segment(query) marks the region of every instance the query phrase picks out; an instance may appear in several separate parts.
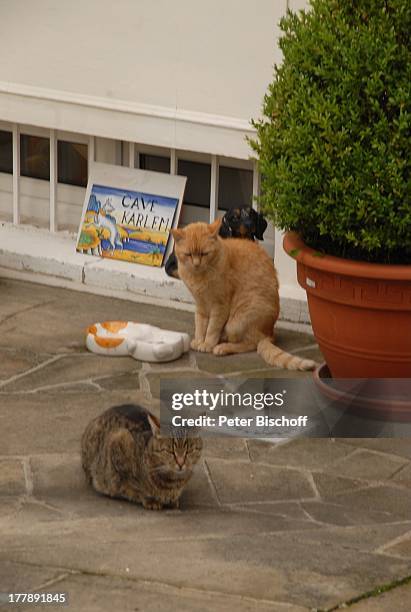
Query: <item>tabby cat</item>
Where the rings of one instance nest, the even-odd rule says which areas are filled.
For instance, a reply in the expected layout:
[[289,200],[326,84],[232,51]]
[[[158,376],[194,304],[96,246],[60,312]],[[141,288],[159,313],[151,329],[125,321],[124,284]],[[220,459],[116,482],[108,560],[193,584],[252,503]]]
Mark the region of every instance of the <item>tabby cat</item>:
[[221,221],[217,220],[210,225],[203,223],[194,223],[182,229],[175,229],[171,231],[175,241],[175,252],[178,262],[179,275],[193,296],[196,303],[195,324],[195,336],[190,345],[194,350],[222,355],[246,352],[256,350],[268,364],[292,370],[310,370],[315,368],[315,362],[289,354],[273,344],[274,326],[279,314],[279,289],[277,275],[272,261],[264,249],[254,242],[235,238],[228,238],[224,240],[218,235]]
[[197,437],[166,438],[160,435],[160,424],[157,418],[140,406],[134,405],[121,405],[109,409],[89,423],[82,437],[81,445],[82,455],[82,465],[88,482],[97,491],[111,497],[122,498],[142,504],[145,509],[160,510],[165,506],[178,508],[180,495],[191,476],[193,467],[201,457],[202,441]]

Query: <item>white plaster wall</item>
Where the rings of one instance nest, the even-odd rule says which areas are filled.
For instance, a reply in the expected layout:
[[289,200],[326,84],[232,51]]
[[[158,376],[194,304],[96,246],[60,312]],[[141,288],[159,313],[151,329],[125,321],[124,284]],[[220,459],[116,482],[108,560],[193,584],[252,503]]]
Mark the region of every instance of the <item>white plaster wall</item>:
[[297,12],[301,10],[306,9],[308,5],[308,0],[288,0],[288,4],[287,2],[288,8],[292,11]]
[[[172,0],[30,0],[0,0],[0,84],[17,84],[25,89],[20,95],[0,88],[0,119],[99,136],[114,141],[125,140],[247,159],[250,152],[244,140],[244,130],[251,117],[259,117],[263,96],[272,77],[273,64],[282,61],[276,42],[279,32],[277,24],[288,6],[296,11],[308,4],[302,0]],[[28,181],[21,185],[21,205],[23,215],[36,215],[39,225],[48,225],[48,194]],[[285,297],[305,299],[296,283],[294,263],[282,252],[281,239],[277,232],[275,259]],[[77,191],[75,199],[66,197],[65,188],[58,186],[58,215],[62,225],[70,229],[76,226],[81,210],[82,190]],[[134,105],[155,105],[175,111],[193,112],[193,121],[186,119],[179,123],[152,115],[143,118],[134,112]],[[11,209],[10,177],[0,177],[0,212]],[[197,123],[197,112],[216,118],[214,123]],[[96,97],[96,105],[88,100],[84,96]],[[62,92],[61,101],[52,92]],[[218,127],[219,118],[228,119]],[[43,101],[41,91],[48,91]],[[98,141],[95,152],[99,160]]]
[[258,115],[261,101],[272,73],[272,63],[281,59],[275,43],[278,32],[276,24],[286,8],[286,0],[205,0],[154,0],[69,0],[0,0],[0,16],[2,34],[0,38],[0,80],[106,98],[158,105],[246,119]]

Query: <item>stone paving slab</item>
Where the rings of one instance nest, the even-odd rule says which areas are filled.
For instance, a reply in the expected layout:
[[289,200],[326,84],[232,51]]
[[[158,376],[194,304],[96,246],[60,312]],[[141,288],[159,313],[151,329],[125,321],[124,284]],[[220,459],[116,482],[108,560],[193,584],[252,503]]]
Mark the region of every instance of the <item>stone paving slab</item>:
[[[161,577],[160,581],[166,584],[253,598],[292,603],[309,607],[330,607],[340,601],[345,601],[380,584],[406,575],[410,568],[407,560],[355,550],[336,544],[326,545],[305,538],[312,530],[270,533],[259,536],[241,533],[227,537],[210,537],[154,539],[144,540],[127,524],[121,529],[108,529],[109,525],[94,525],[87,520],[84,525],[73,522],[69,524],[51,523],[35,530],[28,530],[24,535],[6,534],[3,541],[10,559],[24,563],[67,567],[75,570],[129,577],[138,580],[152,580],[153,575]],[[152,520],[152,531],[156,526]]]
[[411,529],[402,537],[400,537],[390,544],[385,545],[384,549],[388,554],[404,558],[411,559]]
[[11,516],[16,516],[19,509],[22,503],[20,498],[3,492],[0,496],[0,519],[4,519]]
[[147,382],[149,393],[153,398],[158,399],[160,398],[160,377],[163,381],[171,379],[191,380],[196,379],[204,379],[210,377],[209,373],[199,371],[194,369],[181,369],[183,370],[171,371],[161,371],[161,375],[158,371],[153,372],[149,371],[144,375]]
[[367,480],[388,480],[403,468],[408,465],[408,461],[403,458],[392,456],[388,456],[362,449],[355,452],[332,464],[331,471],[342,476]]
[[353,509],[348,505],[343,505],[336,503],[328,503],[322,499],[311,501],[305,501],[301,502],[302,509],[316,522],[330,525],[341,526],[368,525],[383,523],[391,523],[397,519],[391,513],[372,509],[361,510],[357,508]]
[[236,511],[251,512],[258,514],[268,514],[278,518],[295,519],[299,521],[307,521],[307,523],[311,528],[315,528],[319,526],[315,521],[314,522],[304,509],[300,500],[296,500],[292,501],[279,501],[249,502],[243,502],[231,504],[225,504],[224,507],[235,509]]
[[2,280],[2,297],[6,294],[16,294],[12,301],[28,301],[30,307],[13,312],[7,301],[0,306],[0,322],[3,317],[0,346],[29,349],[35,351],[40,349],[47,352],[54,352],[73,343],[84,346],[84,333],[86,328],[94,322],[108,320],[133,320],[162,326],[179,331],[185,331],[193,327],[193,315],[187,312],[169,309],[157,309],[147,304],[138,304],[112,298],[97,297],[90,294],[13,281]]
[[[58,507],[54,505],[55,499],[51,498],[42,507],[42,500],[38,500],[38,508],[55,512],[50,525],[46,520],[39,520],[35,527],[30,522],[28,513],[19,511],[13,516],[3,517],[2,526],[8,531],[7,538],[12,550],[19,539],[19,532],[24,529],[27,544],[37,542],[42,546],[41,540],[45,538],[45,547],[52,541],[58,541],[59,535],[77,538],[81,535],[81,530],[85,528],[88,540],[94,539],[98,543],[110,542],[114,545],[120,544],[126,537],[134,545],[164,544],[201,542],[235,538],[245,536],[259,538],[292,531],[301,532],[308,530],[318,531],[319,526],[305,518],[299,519],[285,517],[267,513],[261,514],[233,509],[223,509],[217,507],[194,507],[184,504],[181,511],[167,510],[156,516],[130,504],[104,499],[100,507],[95,494],[94,502],[96,507],[92,514],[72,512],[72,506],[68,505]],[[405,528],[386,526],[388,537],[402,533]],[[28,561],[35,550],[31,551],[27,545]],[[111,522],[118,522],[115,530],[111,526]],[[68,539],[64,545],[71,545]],[[40,510],[37,516],[41,519]],[[102,539],[101,531],[105,532]]]
[[278,468],[261,464],[257,465],[238,461],[234,464],[225,460],[217,459],[208,459],[207,463],[220,503],[225,503],[285,500],[315,497],[315,492],[308,477],[297,470]]
[[254,352],[237,355],[228,355],[222,358],[216,358],[206,353],[200,353],[195,356],[197,364],[200,370],[216,375],[237,372],[244,372],[244,370],[258,370],[263,368],[267,368],[267,365],[261,357]]
[[282,379],[286,379],[303,378],[307,376],[307,372],[284,370],[277,368],[269,368],[265,367],[263,362],[263,368],[256,370],[257,369],[249,370],[244,370],[243,372],[231,373],[225,373],[224,376],[227,380],[234,382],[244,382],[248,379],[273,379],[277,378]]
[[[72,573],[61,579],[53,588],[69,593],[69,608],[76,605],[76,610],[87,610],[87,612],[111,612],[117,610],[124,612],[134,612],[138,611],[151,612],[209,612],[275,612],[305,612],[306,608],[279,602],[266,602],[259,600],[203,591],[192,588],[184,588],[165,585],[157,581],[155,576],[151,581],[137,581],[112,576],[86,575],[79,573]],[[47,606],[47,610],[58,612],[65,608],[53,606]],[[20,606],[18,610],[30,610],[29,606]]]
[[0,278],[0,290],[2,297],[0,308],[0,321],[2,322],[10,316],[14,316],[18,312],[26,310],[31,307],[47,302],[55,301],[58,297],[54,288],[43,285],[36,285],[32,283],[16,282],[11,280]]
[[408,584],[383,593],[369,597],[353,605],[349,609],[353,612],[409,612],[411,609],[411,588],[410,584]]
[[0,459],[0,494],[15,495],[23,494],[26,489],[24,470],[22,461],[17,459],[11,459],[8,458],[4,459]]
[[411,464],[409,463],[402,468],[397,472],[396,472],[392,478],[392,482],[397,482],[402,485],[411,488]]
[[405,537],[409,537],[411,528],[411,519],[408,522],[384,524],[362,525],[345,527],[339,526],[326,526],[316,531],[312,530],[304,534],[304,538],[307,542],[311,540],[315,544],[338,548],[343,548],[347,550],[371,553],[378,550],[382,554],[388,550],[386,542],[397,542]]
[[318,492],[319,497],[324,501],[329,501],[337,503],[340,503],[339,496],[361,489],[368,488],[369,484],[359,480],[356,480],[321,471],[312,472],[312,474],[314,485]]
[[0,374],[0,381],[9,379],[31,369],[50,358],[50,354],[34,353],[30,351],[18,350],[2,347],[4,348],[0,348],[0,361],[1,365]]
[[129,378],[136,381],[136,388],[138,388],[138,376],[137,372],[142,366],[141,362],[125,357],[110,358],[106,356],[86,353],[85,354],[65,355],[56,356],[53,361],[43,363],[42,367],[16,380],[4,385],[1,389],[8,393],[28,391],[32,392],[46,387],[60,384],[69,385],[94,380],[97,384],[101,378],[104,385],[104,378],[113,378],[113,374],[122,374],[127,373]]
[[390,513],[393,520],[407,520],[410,518],[411,500],[411,491],[385,485],[380,486],[370,487],[344,493],[337,496],[327,498],[331,501],[336,501],[340,504],[348,507],[352,510],[367,511],[373,511],[377,509],[380,511]]
[[146,403],[144,397],[137,391],[123,390],[125,391],[114,391],[109,394],[86,393],[75,395],[58,392],[46,394],[41,393],[14,395],[0,393],[0,420],[2,436],[1,447],[1,455],[29,455],[41,453],[78,452],[82,433],[90,420],[112,405],[130,402]]
[[411,439],[406,437],[404,438],[376,438],[372,439],[362,438],[348,438],[344,439],[344,443],[351,445],[369,449],[384,453],[407,458],[407,459],[411,459]]
[[[411,575],[411,445],[408,439],[298,439],[279,442],[212,437],[205,440],[203,457],[182,497],[181,510],[155,513],[124,501],[102,497],[86,486],[80,465],[80,438],[88,421],[113,404],[137,402],[158,413],[159,380],[164,377],[204,377],[224,373],[233,378],[310,376],[267,367],[255,353],[223,358],[192,352],[172,364],[140,364],[132,359],[110,359],[88,354],[84,348],[84,327],[95,321],[113,319],[137,320],[192,333],[194,316],[187,313],[20,282],[0,281],[2,295],[0,317],[0,590],[28,588],[70,592],[75,612],[115,609],[211,611],[228,610],[295,612],[326,610]],[[276,343],[300,356],[320,355],[311,336],[279,329]],[[365,605],[401,601],[400,591],[409,597],[405,586],[354,605],[353,610]]]
[[355,449],[336,440],[324,439],[312,439],[301,438],[292,441],[285,445],[274,445],[269,442],[265,442],[257,440],[247,440],[251,461],[262,462],[277,465],[293,465],[300,468],[311,469],[321,469],[325,466],[328,467],[343,458],[355,452]]
[[2,558],[0,561],[1,572],[0,573],[0,593],[15,592],[25,592],[25,590],[37,589],[47,582],[53,581],[63,573],[60,570],[52,567],[37,565],[24,565]]
[[240,438],[234,438],[210,437],[203,440],[203,455],[222,459],[249,461],[249,452],[247,444],[247,440]]

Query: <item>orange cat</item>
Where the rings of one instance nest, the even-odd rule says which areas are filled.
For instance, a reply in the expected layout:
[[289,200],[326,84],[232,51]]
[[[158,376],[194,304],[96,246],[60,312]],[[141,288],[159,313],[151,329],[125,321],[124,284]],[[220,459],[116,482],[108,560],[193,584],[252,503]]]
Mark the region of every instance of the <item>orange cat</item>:
[[252,241],[233,238],[223,240],[218,235],[221,220],[217,220],[213,224],[197,223],[192,224],[183,229],[171,230],[175,241],[175,251],[178,262],[179,275],[192,294],[196,302],[195,325],[195,336],[190,345],[194,350],[222,355],[256,350],[268,364],[292,370],[314,370],[315,362],[290,355],[273,344],[274,326],[279,314],[279,299],[277,275],[272,261],[263,249]]

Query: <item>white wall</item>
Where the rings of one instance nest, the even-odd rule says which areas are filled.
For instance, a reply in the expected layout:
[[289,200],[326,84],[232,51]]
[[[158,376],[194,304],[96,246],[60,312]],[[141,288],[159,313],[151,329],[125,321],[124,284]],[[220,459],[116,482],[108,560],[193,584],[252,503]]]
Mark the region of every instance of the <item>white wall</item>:
[[[136,0],[0,0],[0,120],[96,136],[117,141],[123,140],[183,150],[247,159],[251,153],[244,134],[253,134],[248,121],[260,115],[263,97],[273,73],[273,64],[282,61],[276,42],[279,32],[277,24],[288,5],[295,10],[304,7],[305,0]],[[277,240],[276,260],[288,294],[301,296],[295,282],[294,264],[281,253],[281,241]],[[80,210],[82,194],[80,189],[74,207],[67,201],[63,187],[58,186],[58,217],[72,215],[69,225],[75,226]],[[10,209],[10,179],[2,176],[0,208]],[[22,184],[23,214],[31,186]],[[39,200],[39,217],[47,213],[47,207]]]
[[281,59],[274,45],[277,32],[276,23],[285,10],[286,1],[262,0],[253,3],[248,0],[103,0],[0,0],[1,35],[0,40],[0,80],[88,95],[248,119],[259,112],[263,95],[272,73],[272,63]]
[[69,0],[0,0],[0,119],[58,129],[163,146],[245,158],[251,153],[243,135],[250,130],[250,118],[259,116],[263,96],[272,75],[272,66],[282,58],[275,44],[278,33],[277,24],[286,7],[286,0],[173,0]]

